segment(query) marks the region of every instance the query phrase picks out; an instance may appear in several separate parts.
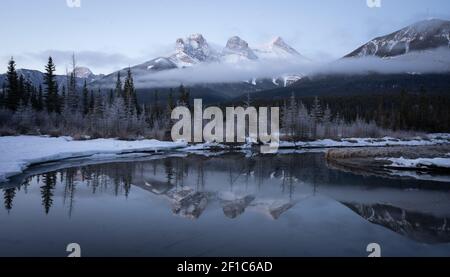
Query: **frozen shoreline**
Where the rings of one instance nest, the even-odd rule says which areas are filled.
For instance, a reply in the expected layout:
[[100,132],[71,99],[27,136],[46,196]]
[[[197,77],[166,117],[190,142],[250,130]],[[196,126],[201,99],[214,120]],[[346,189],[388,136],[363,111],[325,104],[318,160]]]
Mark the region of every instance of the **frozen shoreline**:
[[10,177],[21,173],[30,166],[41,163],[66,159],[83,157],[102,158],[102,155],[123,154],[141,152],[151,152],[166,151],[186,147],[188,144],[181,142],[163,142],[155,140],[127,141],[123,141],[112,139],[101,139],[81,141],[76,141],[69,137],[59,137],[55,138],[51,137],[27,136],[10,136],[6,137],[0,137],[0,182],[6,181]]
[[447,154],[448,157],[432,158],[425,158],[409,159],[401,157],[399,158],[377,158],[380,160],[384,160],[389,161],[392,163],[388,166],[392,168],[405,169],[430,169],[435,168],[450,169],[450,155]]
[[[303,149],[326,148],[344,148],[367,147],[379,147],[402,146],[428,146],[442,144],[450,144],[450,134],[430,134],[423,138],[418,137],[407,139],[399,139],[390,137],[378,138],[344,138],[339,140],[327,139],[322,139],[308,142],[300,141],[293,142],[287,141],[280,141],[279,145],[279,149]],[[224,150],[229,149],[226,145],[219,143],[202,143],[200,144],[191,145],[182,150],[187,151],[218,150]],[[233,149],[242,150],[250,149],[255,145],[250,142],[237,146]]]
[[[191,153],[214,150],[227,151],[228,147],[222,144],[214,143],[206,143],[193,145],[189,145],[185,142],[172,142],[152,140],[124,141],[113,139],[98,139],[92,140],[76,141],[69,137],[27,136],[8,136],[4,137],[0,137],[0,182],[4,182],[10,177],[20,174],[30,166],[42,163],[67,159],[84,157],[92,159],[102,159],[106,155],[117,155],[135,153],[181,150],[185,153]],[[352,138],[339,140],[339,141],[328,139],[309,142],[280,142],[280,149],[341,148],[364,147],[407,146],[424,146],[450,143],[450,134],[431,134],[424,139],[418,138],[414,138],[407,140],[402,140],[388,137],[379,139],[363,138]],[[250,150],[255,145],[251,143],[247,143],[233,148],[236,150]]]

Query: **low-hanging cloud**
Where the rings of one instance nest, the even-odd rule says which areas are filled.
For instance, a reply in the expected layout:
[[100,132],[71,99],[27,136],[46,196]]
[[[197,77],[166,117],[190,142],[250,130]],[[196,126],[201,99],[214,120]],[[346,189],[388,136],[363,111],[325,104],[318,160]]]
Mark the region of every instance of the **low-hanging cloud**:
[[202,64],[190,67],[163,71],[151,73],[148,71],[135,72],[135,83],[137,87],[161,87],[179,85],[180,83],[188,85],[202,83],[228,83],[248,81],[257,78],[265,78],[295,74],[303,71],[310,66],[308,61],[292,60],[278,61],[278,62],[267,60],[262,61],[250,61],[240,62],[236,64],[230,63],[214,63]]
[[215,63],[203,64],[187,68],[169,70],[157,72],[150,72],[146,70],[134,71],[136,87],[166,87],[179,85],[181,83],[187,85],[203,83],[228,83],[248,81],[254,79],[275,78],[293,75],[306,75],[311,76],[325,74],[363,74],[376,73],[380,74],[413,73],[419,74],[424,73],[433,73],[450,72],[450,49],[446,48],[441,48],[430,51],[412,52],[401,56],[389,58],[367,57],[341,59],[333,62],[325,63],[319,63],[308,61],[303,59],[275,60],[248,61],[235,64],[229,63]]

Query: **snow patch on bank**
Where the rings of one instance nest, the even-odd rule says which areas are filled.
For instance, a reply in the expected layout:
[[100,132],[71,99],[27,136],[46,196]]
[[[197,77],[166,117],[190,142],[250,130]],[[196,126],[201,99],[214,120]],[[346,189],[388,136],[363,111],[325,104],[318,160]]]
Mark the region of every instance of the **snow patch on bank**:
[[41,136],[9,136],[7,137],[0,137],[0,182],[6,181],[10,177],[21,173],[28,167],[32,165],[47,162],[80,157],[102,158],[108,154],[124,154],[144,152],[156,152],[182,148],[188,145],[184,142],[163,142],[155,140],[124,141],[113,139],[101,139],[81,141],[76,141],[69,137],[57,137],[57,138]]
[[450,134],[430,134],[424,138],[420,137],[407,139],[399,139],[390,137],[386,137],[377,139],[371,138],[347,138],[339,140],[325,139],[308,142],[298,141],[300,142],[288,142],[284,141],[280,142],[280,148],[322,148],[345,147],[376,147],[399,146],[427,146],[441,144],[446,144],[450,143]]
[[[391,137],[377,138],[346,138],[338,140],[328,139],[324,139],[312,141],[299,141],[295,142],[285,141],[280,141],[279,145],[279,149],[304,149],[327,148],[376,147],[401,146],[428,146],[442,144],[450,144],[450,134],[430,134],[424,137],[417,137],[406,139],[399,139]],[[207,143],[202,143],[191,145],[183,149],[183,151],[191,152],[200,151],[223,150],[230,149],[230,147],[220,143],[212,142]],[[238,150],[247,150],[257,145],[257,142],[247,139],[246,143],[240,145],[236,145],[233,149]]]
[[450,169],[450,158],[425,158],[411,159],[407,159],[402,157],[400,158],[381,158],[377,160],[383,160],[390,161],[392,164],[389,165],[389,167],[415,169],[415,168],[419,169],[442,168]]

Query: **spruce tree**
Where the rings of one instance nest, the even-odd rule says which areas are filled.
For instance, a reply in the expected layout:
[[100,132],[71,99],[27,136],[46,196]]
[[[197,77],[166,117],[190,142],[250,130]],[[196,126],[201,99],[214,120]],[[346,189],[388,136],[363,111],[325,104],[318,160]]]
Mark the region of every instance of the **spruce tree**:
[[0,96],[0,108],[6,107],[6,85],[4,82],[2,85],[2,90]]
[[83,114],[86,115],[89,113],[89,97],[88,93],[89,93],[87,86],[87,83],[85,79],[84,83],[83,88],[82,92],[83,90]]
[[38,111],[42,111],[44,108],[44,101],[42,85],[39,85],[37,99],[37,104],[36,108]]
[[127,108],[129,114],[134,114],[135,112],[139,113],[139,107],[137,101],[136,91],[134,85],[134,81],[132,75],[131,68],[128,68],[127,73],[126,79],[125,79],[123,92],[125,104]]
[[175,106],[173,96],[173,90],[171,87],[169,91],[168,103],[168,107],[171,113],[172,109],[173,110]]
[[26,82],[25,80],[25,86],[24,93],[22,97],[23,97],[23,101],[25,104],[25,105],[29,104],[31,96],[33,92],[33,90],[35,90],[34,86],[27,80]]
[[95,107],[95,99],[93,90],[91,90],[90,93],[89,107],[89,111],[90,113],[94,113]]
[[311,117],[313,121],[312,131],[312,135],[315,140],[317,137],[317,127],[320,122],[321,122],[323,114],[321,105],[319,100],[318,97],[315,97],[314,100],[311,110]]
[[104,111],[104,101],[103,95],[100,89],[101,88],[99,88],[96,95],[95,94],[94,106],[93,111],[94,109],[94,114],[99,118],[103,115]]
[[114,93],[113,89],[110,89],[108,100],[109,105],[111,105],[113,103],[114,99]]
[[35,88],[36,87],[33,87],[30,97],[31,107],[32,105],[33,110],[37,110],[38,108],[38,97],[37,92]]
[[59,111],[58,99],[57,86],[56,78],[54,73],[56,69],[56,68],[53,62],[52,57],[49,57],[48,62],[45,68],[44,81],[44,85],[46,86],[45,93],[46,93],[45,98],[47,110],[50,113]]
[[6,100],[8,108],[15,111],[17,108],[19,104],[20,99],[19,92],[19,80],[18,75],[16,69],[16,65],[14,60],[12,56],[8,64],[7,76],[7,85],[6,89],[7,93],[6,98],[7,96],[7,100]]
[[116,84],[115,89],[116,97],[120,97],[124,96],[122,94],[122,84],[120,75],[120,71],[118,71],[117,76]]
[[61,107],[61,109],[65,109],[66,108],[66,104],[67,96],[66,89],[65,85],[63,85],[61,90],[61,94],[59,98],[59,107]]
[[179,98],[178,105],[181,106],[188,106],[189,98],[189,94],[187,90],[184,86],[185,85],[180,85],[178,91],[179,89]]
[[28,103],[25,103],[25,80],[23,75],[21,73],[18,80],[18,91],[19,105],[25,105]]

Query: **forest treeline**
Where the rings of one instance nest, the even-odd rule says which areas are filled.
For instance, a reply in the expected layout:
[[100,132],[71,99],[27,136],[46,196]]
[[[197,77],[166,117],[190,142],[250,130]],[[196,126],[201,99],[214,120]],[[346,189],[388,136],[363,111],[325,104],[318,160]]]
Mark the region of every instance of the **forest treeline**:
[[170,114],[173,107],[188,102],[189,91],[181,85],[179,89],[179,97],[176,101],[170,95],[168,103],[160,103],[156,94],[153,103],[144,105],[138,103],[132,74],[129,68],[125,76],[121,76],[118,72],[115,88],[106,91],[89,89],[86,81],[81,89],[77,85],[77,79],[75,75],[75,58],[73,58],[72,72],[68,73],[66,84],[57,84],[55,74],[56,67],[50,56],[45,69],[43,84],[35,87],[16,71],[16,65],[13,59],[8,62],[7,79],[0,94],[0,135],[33,134],[33,135],[72,136],[77,139],[86,138],[114,138],[129,139],[146,138],[167,139],[167,126],[170,126]]
[[[8,62],[7,79],[0,92],[0,135],[34,134],[33,135],[71,136],[77,139],[88,138],[110,138],[133,139],[143,138],[170,139],[170,129],[173,123],[170,117],[173,107],[181,105],[191,107],[190,91],[182,85],[168,91],[168,95],[160,98],[157,92],[153,92],[153,100],[148,103],[139,103],[136,93],[131,69],[127,70],[125,76],[117,75],[115,88],[106,90],[92,90],[85,81],[82,87],[77,86],[77,79],[75,75],[76,62],[73,56],[72,72],[68,73],[65,84],[57,84],[55,73],[56,67],[50,56],[45,70],[43,83],[36,87],[18,73],[13,58]],[[399,94],[385,95],[368,95],[336,97],[331,96],[294,98],[293,94],[290,98],[276,102],[253,102],[249,93],[243,103],[232,103],[236,106],[264,105],[281,107],[281,129],[285,139],[294,139],[309,140],[323,138],[401,136],[413,135],[419,132],[450,132],[450,95],[430,95],[425,88],[421,88],[419,94],[403,91]]]

